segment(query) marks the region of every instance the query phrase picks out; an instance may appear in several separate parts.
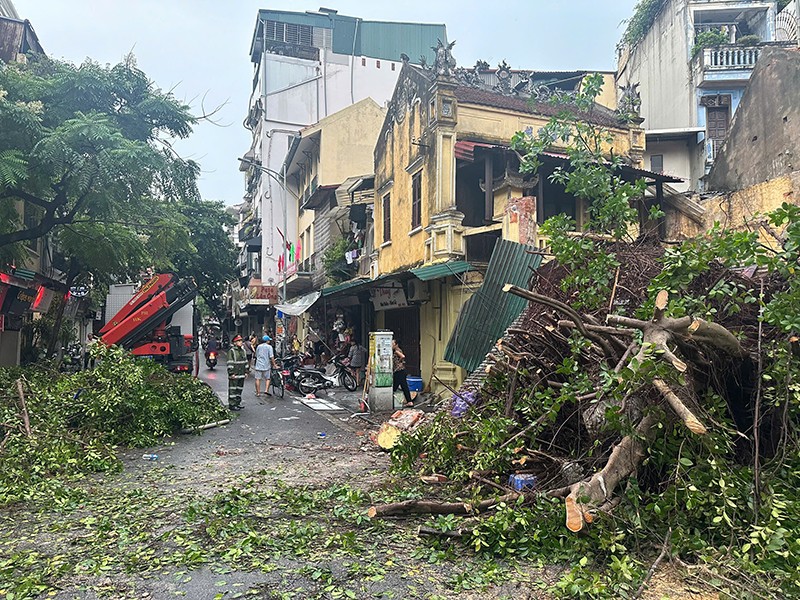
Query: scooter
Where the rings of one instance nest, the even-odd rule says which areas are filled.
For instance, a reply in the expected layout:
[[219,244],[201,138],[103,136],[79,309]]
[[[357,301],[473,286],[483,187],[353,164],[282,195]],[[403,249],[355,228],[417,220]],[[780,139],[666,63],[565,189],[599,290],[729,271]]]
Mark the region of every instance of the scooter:
[[71,373],[75,373],[81,370],[83,354],[81,345],[77,343],[74,343],[62,349],[62,359],[60,369],[62,372]]
[[206,363],[208,370],[212,370],[216,367],[217,363],[217,351],[210,351],[206,353]]
[[301,368],[302,357],[295,355],[291,355],[278,360],[281,360],[281,373],[285,388],[289,390],[299,390],[298,378],[301,373],[302,367]]
[[326,369],[300,368],[297,377],[297,387],[303,394],[314,393],[320,389],[325,389],[337,386],[342,386],[349,391],[354,391],[357,386],[356,379],[353,373],[343,362],[342,358],[335,356]]

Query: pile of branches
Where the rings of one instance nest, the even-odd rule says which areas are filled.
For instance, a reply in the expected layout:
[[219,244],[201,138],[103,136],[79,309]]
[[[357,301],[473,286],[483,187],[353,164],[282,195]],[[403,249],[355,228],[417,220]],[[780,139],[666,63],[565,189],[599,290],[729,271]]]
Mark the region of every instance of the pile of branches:
[[[411,438],[407,436],[394,455],[396,466],[438,471],[456,479],[482,479],[505,493],[499,498],[465,505],[409,502],[400,505],[372,507],[371,516],[422,512],[470,514],[526,494],[509,489],[506,482],[511,474],[534,474],[537,482],[534,494],[563,498],[567,528],[576,533],[593,521],[598,513],[609,513],[621,501],[617,491],[632,474],[647,482],[648,473],[638,473],[658,430],[684,428],[686,436],[703,437],[715,426],[733,439],[734,460],[746,465],[772,454],[786,437],[786,403],[759,411],[757,399],[767,393],[759,385],[765,346],[784,337],[777,329],[759,323],[759,302],[752,301],[753,293],[767,303],[773,293],[785,288],[785,280],[752,270],[727,269],[720,263],[712,263],[683,290],[653,290],[652,283],[662,269],[662,247],[646,243],[606,245],[605,250],[615,254],[619,263],[606,305],[592,310],[575,310],[579,293],[560,285],[568,271],[553,260],[538,270],[527,290],[507,284],[504,291],[530,300],[529,307],[498,342],[483,367],[454,397],[452,412]],[[715,320],[688,315],[670,315],[670,296],[705,297],[706,309]],[[729,420],[720,424],[703,406],[709,399],[724,400]],[[467,422],[493,423],[497,430],[477,441],[469,430]],[[748,290],[752,300],[745,302],[724,293],[710,294],[709,290]],[[651,473],[655,486],[663,484]]]
[[171,374],[155,362],[136,358],[124,350],[99,346],[94,349],[98,362],[94,369],[71,374],[60,374],[45,367],[12,367],[0,369],[0,505],[40,498],[53,499],[56,495],[69,493],[69,480],[91,473],[119,470],[121,464],[116,453],[117,446],[140,447],[159,443],[164,436],[225,419],[228,415],[214,392],[205,384],[189,376]]

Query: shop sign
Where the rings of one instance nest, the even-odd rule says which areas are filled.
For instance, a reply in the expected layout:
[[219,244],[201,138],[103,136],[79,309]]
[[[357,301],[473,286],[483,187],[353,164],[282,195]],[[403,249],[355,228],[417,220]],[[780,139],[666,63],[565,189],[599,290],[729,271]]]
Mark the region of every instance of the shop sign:
[[249,292],[249,305],[272,305],[278,303],[278,287],[251,283],[248,288]]
[[47,313],[51,305],[53,299],[55,295],[54,291],[43,286],[40,286],[32,306],[33,312],[43,313]]
[[407,307],[408,305],[404,289],[398,282],[391,286],[384,286],[371,289],[370,292],[374,310],[379,311]]
[[3,305],[2,312],[14,315],[22,315],[30,308],[31,304],[35,301],[38,290],[35,288],[22,288],[15,286],[11,286],[7,293]]

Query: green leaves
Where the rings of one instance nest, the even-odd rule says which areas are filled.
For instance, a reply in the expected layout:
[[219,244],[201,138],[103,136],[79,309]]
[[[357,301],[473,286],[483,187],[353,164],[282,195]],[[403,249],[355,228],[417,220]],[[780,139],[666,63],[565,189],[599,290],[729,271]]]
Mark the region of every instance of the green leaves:
[[68,495],[66,487],[71,479],[90,472],[114,471],[120,467],[113,448],[118,444],[138,446],[157,443],[164,435],[224,418],[227,414],[214,393],[207,386],[188,376],[174,376],[151,361],[136,359],[119,349],[98,348],[100,362],[94,370],[56,378],[50,372],[39,369],[0,369],[0,391],[9,398],[16,394],[15,380],[24,377],[32,436],[27,436],[16,407],[8,402],[0,407],[0,420],[8,424],[8,438],[0,465],[0,505],[27,499]]
[[152,214],[147,199],[152,196],[163,202],[197,198],[197,166],[168,151],[170,139],[188,137],[195,120],[187,106],[157,89],[137,67],[131,57],[111,68],[88,61],[79,66],[38,56],[24,64],[7,65],[0,68],[0,130],[4,131],[0,145],[0,207],[21,200],[34,203],[43,210],[37,221],[25,223],[26,228],[7,232],[0,230],[0,247],[40,237],[76,220],[113,220],[120,223],[135,214],[138,222],[147,222]]

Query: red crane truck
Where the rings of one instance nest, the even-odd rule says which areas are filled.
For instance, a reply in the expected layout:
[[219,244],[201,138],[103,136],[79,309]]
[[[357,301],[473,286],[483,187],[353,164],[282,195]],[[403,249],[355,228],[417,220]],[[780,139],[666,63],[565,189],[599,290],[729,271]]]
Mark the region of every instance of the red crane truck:
[[101,341],[107,345],[118,345],[130,351],[137,356],[148,357],[162,364],[169,370],[175,372],[193,372],[193,357],[196,346],[194,332],[181,332],[180,326],[170,326],[172,316],[180,309],[194,299],[197,293],[197,286],[192,279],[179,279],[174,273],[154,275],[106,324],[100,331]]

